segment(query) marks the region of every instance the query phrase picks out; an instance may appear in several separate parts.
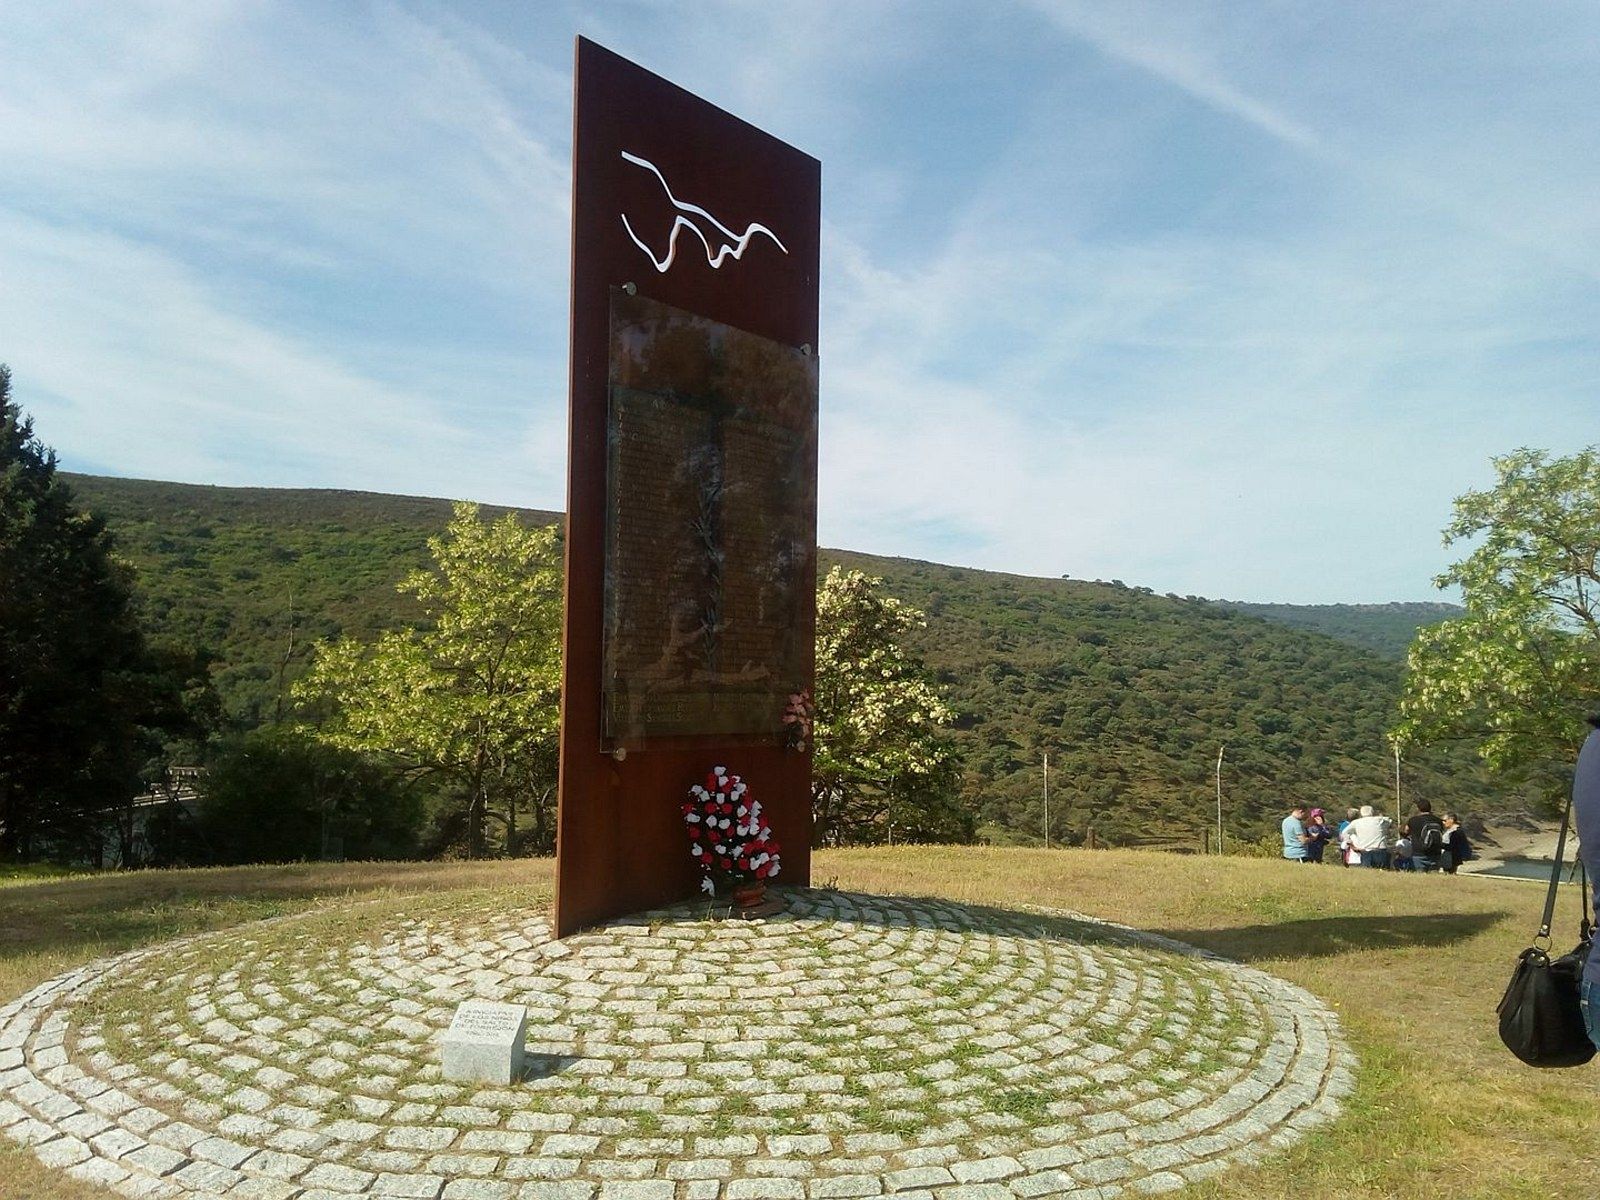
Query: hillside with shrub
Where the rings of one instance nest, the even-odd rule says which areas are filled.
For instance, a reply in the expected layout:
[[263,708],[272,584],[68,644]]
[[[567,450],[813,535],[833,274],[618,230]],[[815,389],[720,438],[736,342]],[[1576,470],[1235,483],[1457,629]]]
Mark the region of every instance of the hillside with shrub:
[[[413,601],[395,591],[398,580],[427,561],[426,539],[442,533],[450,518],[450,501],[335,490],[227,488],[82,475],[65,475],[83,505],[107,516],[127,558],[136,566],[149,621],[161,633],[203,648],[214,656],[214,678],[228,713],[247,726],[273,717],[290,684],[305,669],[314,642],[344,635],[367,638],[417,617]],[[530,511],[524,514],[529,523],[547,524],[561,519],[557,513]],[[507,510],[484,506],[484,515],[498,515]]]
[[[1036,839],[1043,834],[1044,754],[1051,755],[1052,834],[1077,842],[1092,824],[1099,838],[1122,843],[1145,839],[1200,845],[1205,827],[1215,823],[1217,749],[1226,745],[1222,774],[1225,836],[1259,838],[1292,799],[1334,810],[1370,802],[1393,811],[1393,757],[1386,735],[1399,693],[1400,664],[1332,637],[1241,613],[1234,606],[1121,585],[998,574],[922,562],[835,552],[834,558],[885,577],[891,591],[926,611],[928,620],[915,643],[957,707],[969,792],[983,796],[990,837]],[[1473,758],[1436,752],[1402,763],[1403,794],[1480,813],[1504,804]]]
[[1330,636],[1396,660],[1403,659],[1418,629],[1462,615],[1464,610],[1458,605],[1442,602],[1394,602],[1382,604],[1293,605],[1224,600],[1219,602],[1243,613]]
[[[1229,838],[1257,841],[1290,798],[1333,808],[1370,801],[1392,806],[1393,762],[1384,734],[1393,719],[1401,668],[1393,659],[1331,636],[1242,612],[1238,606],[1113,584],[1027,577],[826,550],[821,567],[838,562],[885,578],[889,591],[925,611],[928,624],[912,638],[955,710],[965,794],[978,808],[982,832],[997,841],[1035,840],[1043,833],[1043,757],[1051,754],[1052,836],[1081,841],[1091,826],[1102,841],[1161,839],[1196,846],[1215,818],[1215,763],[1223,743],[1224,822]],[[369,637],[418,615],[394,584],[427,558],[426,540],[443,530],[451,515],[448,501],[339,491],[219,488],[78,475],[70,479],[82,502],[105,515],[137,573],[146,614],[155,629],[208,650],[225,707],[245,727],[272,719],[316,640],[342,635]],[[1435,753],[1403,764],[1405,793],[1481,813],[1504,807],[1471,759]],[[1358,623],[1367,608],[1393,628],[1396,606],[1357,606],[1346,618]],[[559,513],[524,512],[529,524],[556,521]]]

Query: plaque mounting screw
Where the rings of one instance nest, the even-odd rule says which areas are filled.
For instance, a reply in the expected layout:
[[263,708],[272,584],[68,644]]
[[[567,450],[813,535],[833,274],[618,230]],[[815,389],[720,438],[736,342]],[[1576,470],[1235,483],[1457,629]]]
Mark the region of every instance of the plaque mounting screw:
[[800,348],[802,355],[809,358],[812,353],[812,346],[808,343],[803,343]]
[[622,289],[628,296],[635,296],[637,293],[637,287],[634,282],[630,281],[622,284]]
[[619,746],[610,751],[610,756],[617,762],[624,762],[627,756],[627,748]]

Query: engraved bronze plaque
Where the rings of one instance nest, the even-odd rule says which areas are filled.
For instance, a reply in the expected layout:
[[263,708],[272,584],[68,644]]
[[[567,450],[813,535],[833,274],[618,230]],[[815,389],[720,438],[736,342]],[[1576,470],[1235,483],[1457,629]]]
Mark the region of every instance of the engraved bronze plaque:
[[787,698],[806,684],[807,656],[802,640],[811,588],[817,383],[816,359],[801,350],[615,288],[611,294],[604,683],[605,731],[610,745],[636,747],[664,735],[780,735]]

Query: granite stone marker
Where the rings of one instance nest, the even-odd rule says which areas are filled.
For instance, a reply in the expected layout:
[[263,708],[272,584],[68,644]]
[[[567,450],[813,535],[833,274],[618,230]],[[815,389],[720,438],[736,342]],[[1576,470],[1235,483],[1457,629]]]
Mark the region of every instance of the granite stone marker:
[[459,1005],[443,1041],[443,1075],[446,1080],[511,1083],[520,1076],[523,1064],[526,1008],[521,1005],[472,1000]]

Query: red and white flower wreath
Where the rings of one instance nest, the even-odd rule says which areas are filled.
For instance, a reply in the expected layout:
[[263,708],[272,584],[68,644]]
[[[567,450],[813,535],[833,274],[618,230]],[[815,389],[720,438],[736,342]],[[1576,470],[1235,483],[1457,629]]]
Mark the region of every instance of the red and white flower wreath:
[[718,765],[707,775],[705,783],[692,786],[681,808],[691,842],[690,853],[705,873],[701,887],[708,894],[716,894],[719,883],[729,886],[771,880],[780,870],[779,842],[775,839],[760,802],[751,796],[741,777]]

